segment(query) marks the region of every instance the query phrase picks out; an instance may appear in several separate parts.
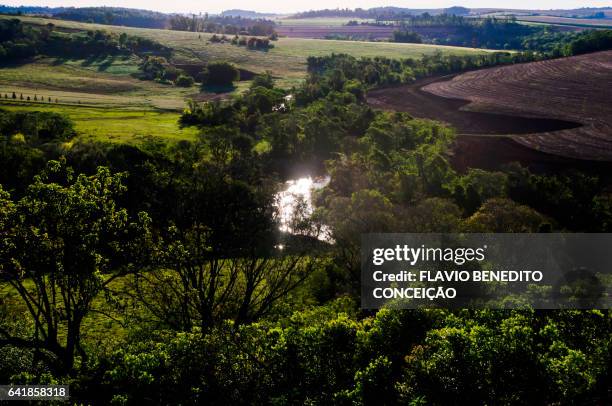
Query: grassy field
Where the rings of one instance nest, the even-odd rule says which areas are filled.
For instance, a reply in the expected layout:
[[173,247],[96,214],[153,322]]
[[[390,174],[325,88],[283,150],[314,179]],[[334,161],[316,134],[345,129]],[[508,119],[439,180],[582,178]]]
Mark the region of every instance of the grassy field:
[[[83,321],[83,340],[85,345],[96,346],[105,345],[105,348],[109,348],[118,340],[122,339],[125,335],[125,329],[123,325],[127,320],[105,301],[104,295],[100,294],[94,299],[92,305],[92,310]],[[11,313],[29,320],[30,317],[26,306],[16,290],[6,282],[0,283],[0,295],[3,299],[3,304],[9,308]],[[120,293],[128,291],[132,283],[132,277],[126,276],[112,281],[109,287],[113,292]],[[137,308],[131,308],[129,313],[131,316],[146,317],[146,313],[143,309]],[[60,328],[59,334],[60,340],[65,340],[66,331]],[[33,283],[25,283],[27,288],[33,290]]]
[[185,104],[185,99],[197,97],[200,89],[193,87],[188,89],[139,80],[130,76],[138,70],[136,61],[131,58],[124,59],[84,60],[60,60],[48,58],[40,58],[25,64],[0,66],[0,96],[12,95],[12,91],[33,98],[34,95],[48,97],[65,104],[83,104],[111,108],[182,110]]
[[193,140],[198,131],[193,128],[180,129],[178,125],[179,113],[149,110],[126,110],[79,106],[46,104],[38,103],[20,103],[6,102],[0,103],[0,108],[11,111],[47,111],[65,114],[73,120],[79,139],[108,142],[137,143],[152,137],[170,141]]

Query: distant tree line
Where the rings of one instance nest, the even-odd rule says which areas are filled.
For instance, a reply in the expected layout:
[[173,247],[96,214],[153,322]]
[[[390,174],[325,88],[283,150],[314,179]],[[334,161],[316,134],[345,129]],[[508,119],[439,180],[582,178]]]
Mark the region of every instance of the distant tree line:
[[0,6],[0,13],[4,14],[23,15],[31,14],[36,15],[51,16],[55,18],[67,20],[91,23],[120,25],[145,28],[167,28],[169,15],[153,11],[115,7],[84,7],[80,8],[70,7],[39,7],[21,6],[17,7],[5,6]]
[[337,54],[329,56],[308,58],[308,71],[312,74],[319,74],[323,72],[341,70],[343,77],[349,80],[354,79],[368,87],[384,86],[405,83],[411,83],[418,79],[425,77],[452,73],[505,64],[528,62],[538,59],[537,55],[530,53],[512,53],[498,52],[475,55],[447,55],[440,52],[431,55],[425,55],[419,59],[408,58],[399,60],[382,57],[366,58],[357,58],[344,54]]
[[193,16],[177,15],[170,16],[169,25],[170,30],[214,33],[220,34],[239,35],[268,36],[273,34],[275,25],[273,21],[262,19],[255,19],[227,16],[210,16],[206,14],[203,16],[198,16],[194,14]]
[[405,26],[460,26],[473,25],[476,20],[463,17],[463,16],[455,14],[450,14],[446,13],[434,15],[426,12],[421,14],[406,16],[400,20],[400,25]]
[[501,19],[489,18],[481,20],[466,18],[460,16],[447,14],[433,15],[427,13],[417,16],[411,16],[399,21],[398,34],[391,39],[396,42],[415,42],[403,40],[405,35],[412,39],[409,34],[413,33],[417,34],[422,38],[422,42],[445,45],[449,45],[497,49],[523,49],[522,41],[529,36],[543,31],[544,27],[531,26],[518,23],[511,19]]
[[141,55],[154,54],[170,56],[171,50],[155,41],[148,39],[123,33],[119,35],[99,30],[67,34],[55,31],[55,26],[51,23],[41,27],[36,27],[25,24],[18,19],[0,20],[0,55],[7,60],[18,60],[39,55],[63,57],[85,57],[95,55],[107,55],[130,54]]
[[162,29],[167,27],[168,23],[168,15],[153,11],[111,7],[87,7],[83,8],[69,8],[53,15],[56,18],[74,21],[113,25],[147,28],[157,28]]
[[590,30],[579,32],[571,32],[559,31],[556,27],[528,25],[517,22],[515,16],[500,18],[491,17],[482,19],[467,18],[460,15],[444,14],[432,15],[428,13],[411,15],[393,20],[378,20],[374,22],[361,22],[360,25],[395,25],[399,28],[392,35],[391,41],[395,42],[418,43],[424,43],[494,49],[517,50],[526,50],[561,55],[572,55],[599,50],[609,49],[608,39],[610,30]]
[[[297,13],[291,16],[291,18],[298,19],[320,18],[327,17],[344,17],[380,20],[391,19],[400,19],[429,11],[425,10],[414,9],[395,7],[377,7],[368,9],[358,8],[352,9],[348,8],[340,9],[342,8],[331,9],[313,10]],[[440,9],[441,14],[444,9]]]

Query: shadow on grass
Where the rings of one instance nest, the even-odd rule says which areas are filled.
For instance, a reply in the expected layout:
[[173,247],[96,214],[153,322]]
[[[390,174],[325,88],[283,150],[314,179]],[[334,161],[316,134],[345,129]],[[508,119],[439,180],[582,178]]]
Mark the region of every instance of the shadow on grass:
[[14,59],[4,60],[0,60],[0,68],[16,68],[27,65],[28,64],[36,62],[37,58],[33,57],[31,58],[26,58],[19,60]]
[[98,71],[103,72],[105,71],[115,62],[116,58],[115,56],[111,56],[107,58],[99,65],[98,70]]
[[84,60],[81,64],[82,67],[89,67],[93,65],[98,64],[98,71],[102,72],[105,71],[113,64],[117,57],[116,55],[98,54],[100,55],[91,55]]
[[201,90],[208,93],[216,93],[214,94],[228,93],[232,92],[237,88],[233,84],[231,85],[202,85]]
[[60,66],[65,64],[69,59],[64,57],[56,57],[51,64],[51,66]]

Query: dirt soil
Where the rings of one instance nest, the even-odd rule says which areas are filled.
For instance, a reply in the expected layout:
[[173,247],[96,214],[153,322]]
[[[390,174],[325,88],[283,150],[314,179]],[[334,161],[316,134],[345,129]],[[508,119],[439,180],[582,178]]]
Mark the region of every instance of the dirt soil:
[[612,92],[608,89],[612,83],[612,50],[580,56],[479,70],[459,75],[435,78],[400,87],[373,90],[368,95],[368,103],[376,108],[408,112],[415,117],[433,119],[445,122],[456,128],[459,136],[455,151],[455,163],[460,166],[494,167],[509,161],[517,161],[532,165],[564,165],[598,167],[594,162],[600,162],[607,168],[612,160]]

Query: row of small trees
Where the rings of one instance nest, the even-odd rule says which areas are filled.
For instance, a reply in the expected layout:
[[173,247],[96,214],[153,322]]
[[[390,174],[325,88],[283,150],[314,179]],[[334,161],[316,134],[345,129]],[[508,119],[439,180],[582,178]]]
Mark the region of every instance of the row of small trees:
[[[15,91],[11,93],[13,94],[9,96],[8,92],[4,94],[4,99],[8,99],[26,101],[36,101],[45,102],[45,97],[43,96],[34,95],[33,98],[27,95],[25,97],[23,93],[21,93],[18,97]],[[52,103],[53,101],[58,104],[59,100],[57,98],[53,99],[49,95],[46,99],[47,103]]]

